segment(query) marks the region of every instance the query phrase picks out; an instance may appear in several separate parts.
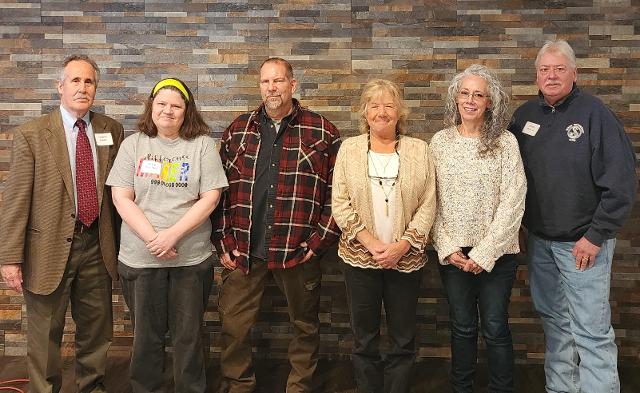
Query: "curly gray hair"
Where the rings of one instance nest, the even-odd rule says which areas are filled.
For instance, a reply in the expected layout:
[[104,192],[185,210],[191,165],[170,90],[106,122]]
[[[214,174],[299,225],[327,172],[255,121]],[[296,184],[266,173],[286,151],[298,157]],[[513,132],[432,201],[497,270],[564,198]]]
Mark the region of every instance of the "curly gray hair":
[[509,119],[509,97],[503,88],[498,78],[490,69],[483,65],[477,64],[473,64],[460,73],[454,76],[450,84],[445,105],[445,123],[449,126],[457,127],[461,122],[461,117],[458,110],[457,101],[458,94],[463,80],[468,76],[479,76],[487,82],[487,87],[490,103],[485,112],[481,132],[479,150],[480,156],[492,155],[499,147],[498,139],[505,130]]

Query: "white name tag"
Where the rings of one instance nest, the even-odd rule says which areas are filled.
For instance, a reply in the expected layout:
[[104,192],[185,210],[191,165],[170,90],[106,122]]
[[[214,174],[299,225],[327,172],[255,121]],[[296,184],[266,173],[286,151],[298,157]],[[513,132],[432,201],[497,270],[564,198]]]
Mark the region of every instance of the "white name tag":
[[522,131],[523,133],[531,136],[535,136],[537,133],[540,127],[540,125],[529,121],[527,121]]
[[109,146],[113,145],[113,141],[112,136],[110,133],[95,133],[94,136],[95,136],[96,144],[99,146]]
[[162,164],[159,162],[148,160],[144,160],[141,165],[140,170],[141,173],[144,174],[160,175],[162,167]]

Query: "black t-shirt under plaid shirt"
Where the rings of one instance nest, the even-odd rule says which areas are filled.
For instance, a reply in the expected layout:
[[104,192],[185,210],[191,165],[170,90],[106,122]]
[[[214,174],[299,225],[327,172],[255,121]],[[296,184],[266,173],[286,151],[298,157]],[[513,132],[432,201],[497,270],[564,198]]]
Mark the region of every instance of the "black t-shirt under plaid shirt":
[[270,119],[263,108],[260,115],[260,146],[255,171],[255,179],[252,194],[252,225],[250,233],[250,255],[263,260],[267,258],[267,241],[272,235],[272,229],[274,217],[274,207],[279,174],[279,165],[282,147],[283,135],[291,118],[291,114],[278,122]]

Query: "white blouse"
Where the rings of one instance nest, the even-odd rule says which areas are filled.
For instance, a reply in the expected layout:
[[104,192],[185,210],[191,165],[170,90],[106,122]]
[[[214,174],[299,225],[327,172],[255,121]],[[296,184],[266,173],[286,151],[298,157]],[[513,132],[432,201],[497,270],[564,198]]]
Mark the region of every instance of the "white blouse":
[[394,218],[396,213],[395,205],[396,195],[395,190],[399,168],[399,157],[397,153],[377,153],[369,150],[368,155],[368,173],[370,178],[374,218],[375,234],[376,238],[386,244],[393,243],[393,230]]

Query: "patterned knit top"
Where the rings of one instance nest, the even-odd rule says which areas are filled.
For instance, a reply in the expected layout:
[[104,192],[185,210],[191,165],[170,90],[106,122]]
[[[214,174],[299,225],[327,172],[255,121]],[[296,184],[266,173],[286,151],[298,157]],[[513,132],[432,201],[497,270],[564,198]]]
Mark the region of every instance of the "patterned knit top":
[[430,146],[436,170],[438,208],[433,230],[433,242],[441,264],[447,264],[444,258],[464,247],[472,247],[468,256],[489,273],[493,268],[495,261],[504,254],[519,253],[518,232],[523,214],[526,191],[526,180],[517,142],[513,134],[505,131],[499,138],[499,146],[493,155],[480,156],[478,152],[479,138],[463,137],[454,126],[440,131],[432,138]]
[[[426,262],[426,256],[424,252],[435,215],[435,174],[433,164],[427,143],[419,139],[402,136],[399,143],[399,167],[398,176],[394,187],[395,199],[392,240],[396,242],[402,239],[407,240],[411,246],[409,250],[398,262],[396,270],[403,272],[410,272],[420,269]],[[332,214],[342,232],[339,242],[338,253],[344,262],[356,267],[380,269],[383,268],[374,261],[371,254],[356,238],[357,232],[366,229],[375,236],[375,227],[370,179],[368,174],[367,135],[361,135],[344,140],[337,155],[334,171],[332,195]]]

